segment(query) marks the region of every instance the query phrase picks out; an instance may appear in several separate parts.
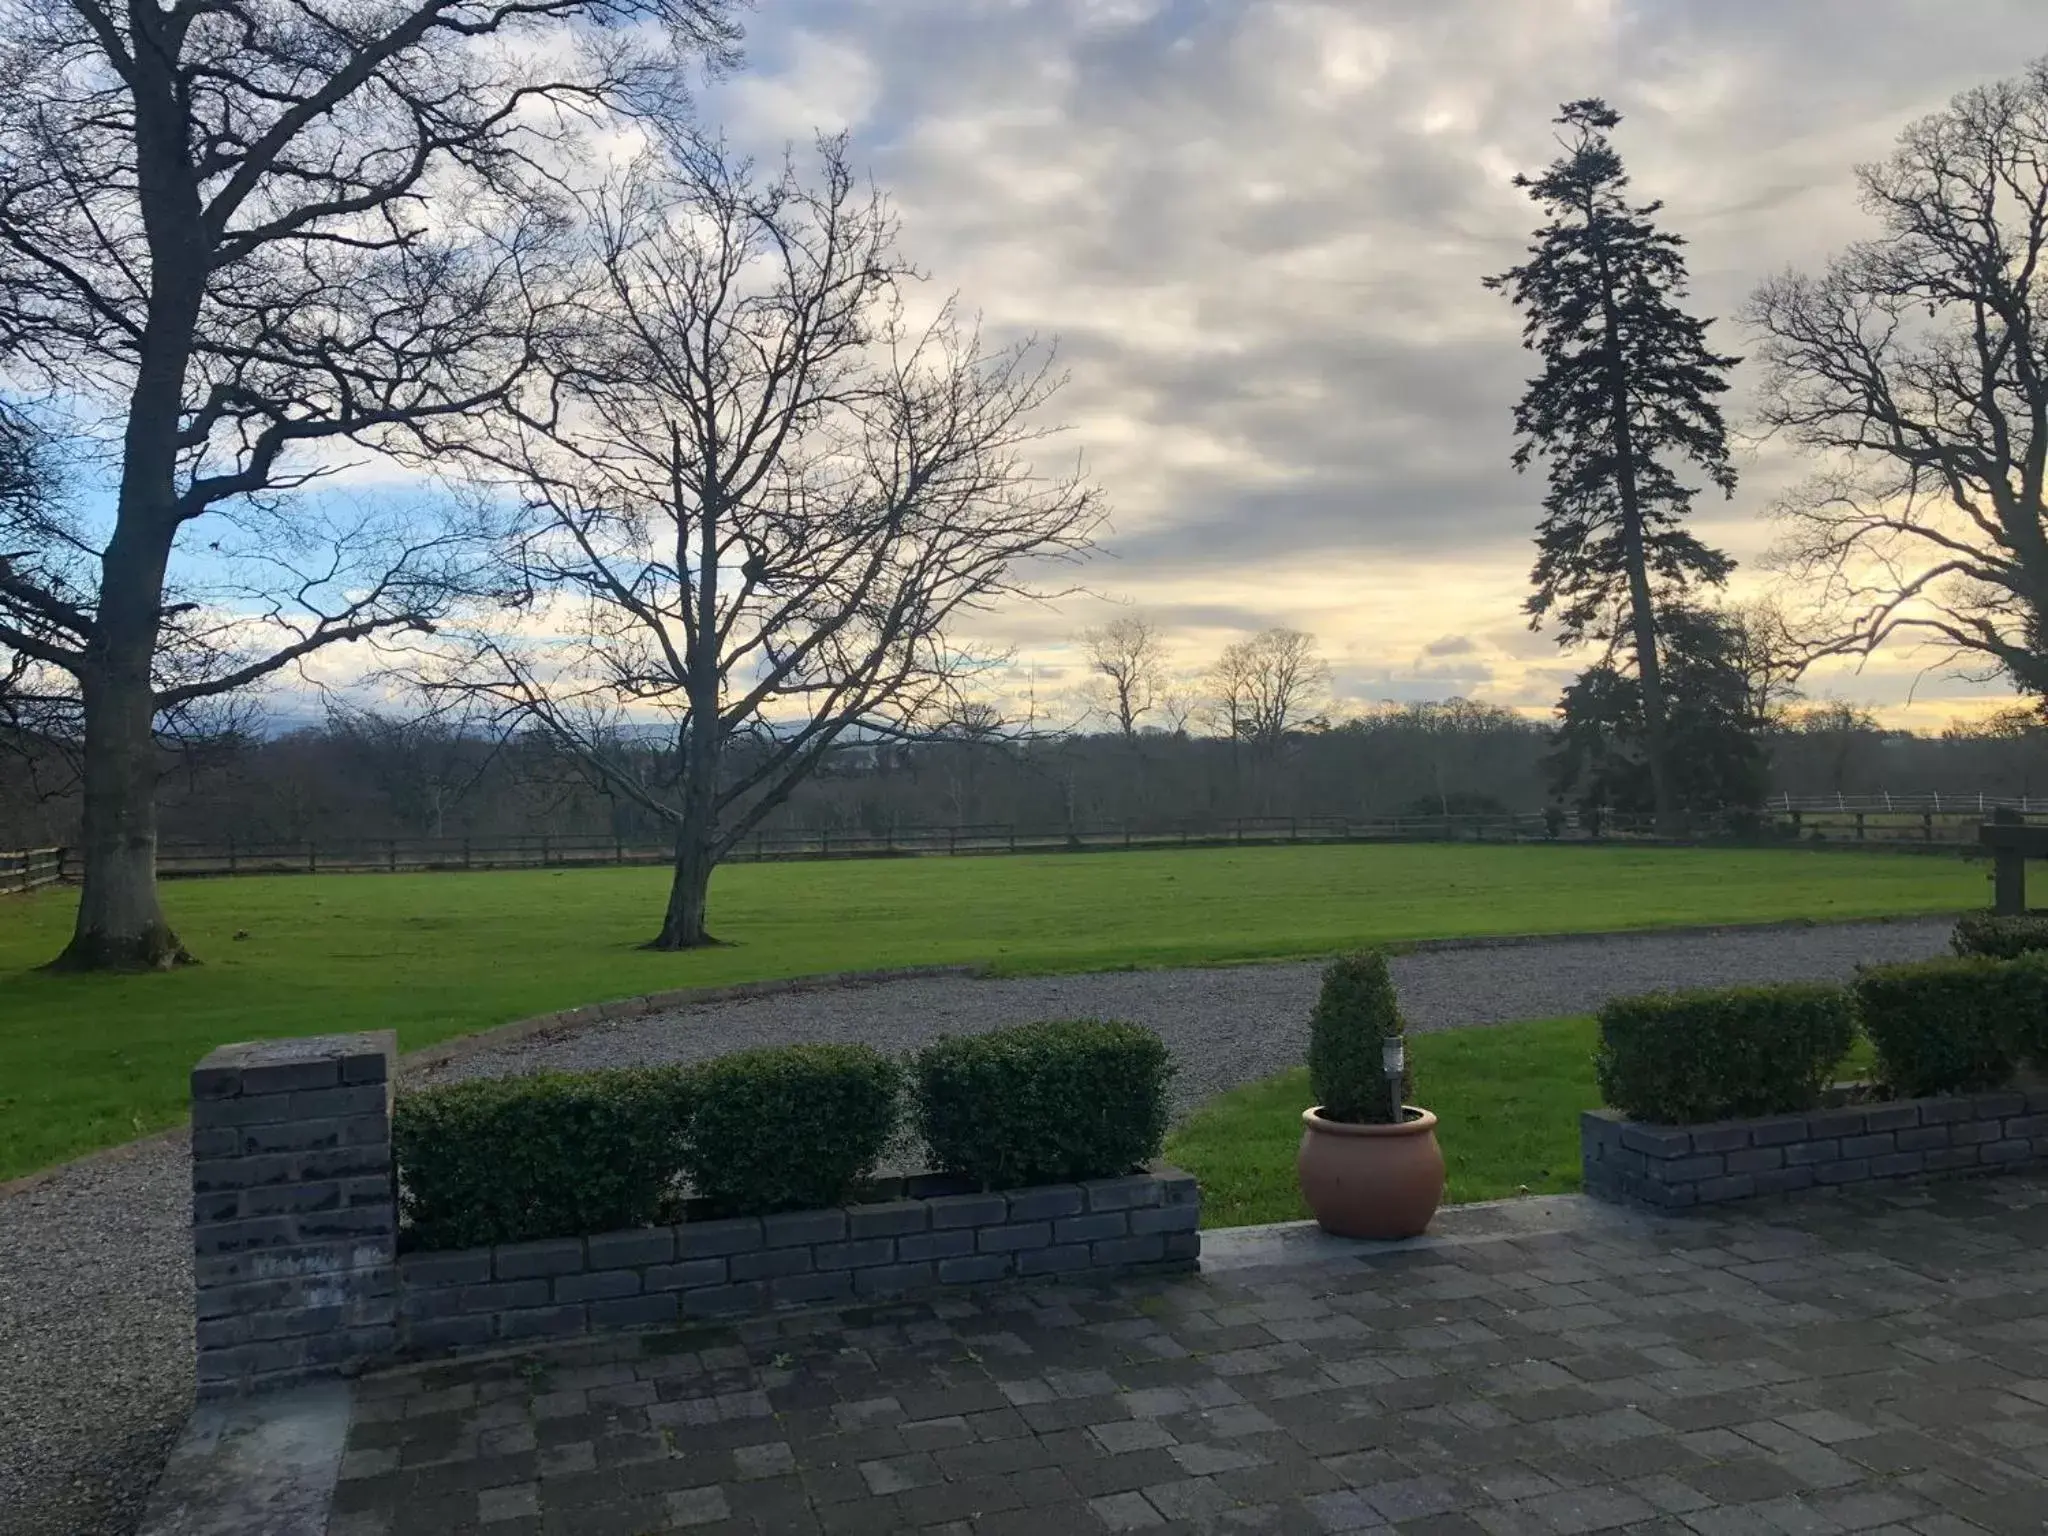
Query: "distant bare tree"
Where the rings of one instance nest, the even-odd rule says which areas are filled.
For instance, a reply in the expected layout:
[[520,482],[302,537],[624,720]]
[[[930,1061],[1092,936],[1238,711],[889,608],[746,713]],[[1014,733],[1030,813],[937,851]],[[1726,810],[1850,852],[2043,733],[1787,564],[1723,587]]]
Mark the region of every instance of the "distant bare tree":
[[328,702],[327,738],[354,759],[352,766],[374,783],[393,812],[410,833],[434,840],[445,836],[447,815],[478,782],[489,765],[496,744],[472,711],[461,706],[403,714],[355,705],[339,699]]
[[[790,164],[766,176],[703,141],[678,142],[636,164],[589,199],[588,272],[575,337],[519,402],[514,424],[472,450],[518,486],[534,516],[512,552],[509,579],[533,594],[532,633],[479,634],[455,686],[482,693],[545,728],[604,782],[670,827],[676,852],[670,899],[653,948],[702,946],[712,869],[844,740],[930,736],[975,717],[960,707],[963,684],[989,661],[963,648],[960,621],[997,598],[1030,593],[1021,566],[1079,554],[1099,519],[1097,494],[1078,479],[1040,480],[1026,457],[1048,433],[1033,420],[1059,383],[1034,347],[990,351],[945,308],[928,327],[907,326],[900,303],[910,270],[895,248],[896,223],[879,196],[858,191],[840,140],[821,142],[815,179]],[[605,735],[624,724],[666,745],[667,782],[652,785],[617,762]]]
[[1081,637],[1102,703],[1102,708],[1128,741],[1136,738],[1141,720],[1158,706],[1167,687],[1163,639],[1155,625],[1140,615],[1127,615],[1083,632]]
[[[57,535],[9,561],[0,643],[76,680],[84,724],[83,885],[73,937],[57,963],[71,968],[168,967],[188,958],[157,901],[155,719],[167,711],[259,681],[332,645],[427,627],[443,612],[454,532],[394,506],[335,525],[321,504],[293,496],[350,445],[401,453],[429,448],[434,428],[494,404],[525,372],[539,343],[559,173],[573,134],[620,109],[675,110],[683,60],[731,46],[724,0],[4,0],[0,69],[0,356],[12,382],[29,381],[97,418],[105,456],[118,467],[110,536]],[[180,583],[174,558],[194,538],[234,573],[211,590]],[[171,643],[208,664],[167,677],[160,660]]]
[[1730,645],[1730,660],[1744,676],[1748,698],[1747,713],[1751,730],[1762,730],[1782,719],[1788,706],[1804,697],[1798,683],[1808,664],[1811,650],[1795,632],[1783,611],[1773,601],[1763,600],[1724,608],[1721,615]]
[[1862,788],[1863,769],[1886,734],[1869,709],[1840,700],[1824,700],[1789,713],[1782,722],[1782,740],[1789,746],[1795,744],[1805,758],[1809,771],[1818,771],[1825,792],[1842,793]]
[[1287,628],[1272,628],[1226,647],[1210,672],[1208,712],[1219,734],[1267,748],[1277,745],[1289,731],[1309,725],[1328,698],[1330,670],[1317,652],[1313,635]]
[[1200,688],[1196,681],[1181,677],[1168,677],[1157,696],[1156,708],[1164,723],[1162,729],[1173,737],[1185,737],[1190,723],[1201,707]]
[[1896,637],[1927,640],[2009,676],[2025,693],[2048,694],[2048,221],[2048,59],[2015,79],[1965,92],[1943,112],[1906,128],[1891,159],[1857,171],[1865,205],[1882,223],[1879,236],[1849,247],[1817,277],[1790,272],[1762,286],[1749,307],[1768,369],[1761,413],[1765,425],[1826,458],[1822,474],[1781,506],[1788,533],[1779,557],[1835,616],[1830,649],[1866,653]]
[[1940,739],[1945,742],[1996,741],[2030,740],[2048,732],[2048,725],[2038,704],[2023,703],[1998,707],[1977,718],[1956,718],[1940,732]]

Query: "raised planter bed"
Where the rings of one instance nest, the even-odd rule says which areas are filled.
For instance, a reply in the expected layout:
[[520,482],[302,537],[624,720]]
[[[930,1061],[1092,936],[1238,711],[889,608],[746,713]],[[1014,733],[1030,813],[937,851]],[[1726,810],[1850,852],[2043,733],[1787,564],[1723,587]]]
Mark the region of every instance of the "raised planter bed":
[[1192,1175],[1164,1168],[1142,1175],[990,1193],[965,1192],[947,1180],[930,1176],[879,1184],[874,1201],[823,1210],[711,1220],[583,1237],[401,1255],[397,1264],[399,1348],[414,1354],[616,1329],[662,1327],[796,1307],[902,1297],[962,1285],[1040,1276],[1192,1268],[1200,1257],[1199,1189]]
[[1838,1103],[1803,1114],[1673,1127],[1630,1121],[1607,1109],[1581,1115],[1582,1159],[1585,1191],[1593,1196],[1669,1211],[1819,1187],[1850,1185],[1911,1176],[1971,1174],[2048,1162],[2048,1086],[1914,1100]]
[[939,1177],[877,1182],[863,1202],[826,1210],[712,1220],[686,1205],[681,1224],[562,1239],[403,1255],[390,1124],[397,1040],[387,1031],[228,1045],[210,1054],[192,1073],[196,1376],[201,1399],[234,1398],[360,1369],[404,1355],[756,1314],[792,1307],[877,1300],[1020,1278],[1193,1268],[1200,1257],[1200,1191],[1193,1176],[1168,1167],[1121,1178],[976,1194]]

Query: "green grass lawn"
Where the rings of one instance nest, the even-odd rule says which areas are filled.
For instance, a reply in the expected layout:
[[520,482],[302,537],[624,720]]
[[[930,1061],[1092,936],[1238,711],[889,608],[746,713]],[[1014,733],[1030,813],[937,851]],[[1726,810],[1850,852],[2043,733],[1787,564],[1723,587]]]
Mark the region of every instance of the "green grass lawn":
[[0,898],[0,1179],[174,1123],[183,1116],[186,1072],[215,1043],[260,1037],[394,1026],[405,1049],[563,1006],[672,988],[852,969],[982,961],[1012,972],[1248,961],[1324,954],[1354,946],[1430,937],[1949,911],[1986,902],[1986,867],[1944,857],[1870,853],[1404,844],[748,865],[721,870],[713,886],[713,927],[727,947],[672,956],[635,948],[656,929],[667,877],[653,869],[276,877],[167,882],[164,897],[173,924],[204,964],[169,975],[62,977],[33,969],[61,949],[72,915],[68,891]]
[[[1581,1185],[1579,1115],[1601,1104],[1592,1063],[1598,1030],[1591,1016],[1576,1016],[1409,1037],[1417,1100],[1439,1115],[1438,1139],[1447,1164],[1446,1203],[1463,1203],[1522,1195],[1577,1192]],[[1302,1132],[1300,1112],[1313,1103],[1305,1066],[1221,1094],[1204,1105],[1169,1137],[1164,1157],[1200,1178],[1205,1227],[1226,1227],[1303,1219],[1309,1215],[1296,1183],[1296,1155]],[[1869,1075],[1869,1045],[1861,1039],[1836,1074],[1845,1081]]]
[[[1581,1016],[1410,1037],[1417,1100],[1439,1115],[1438,1139],[1447,1161],[1449,1203],[1576,1191],[1580,1184],[1578,1116],[1600,1103],[1593,1072],[1594,1020]],[[1296,1181],[1295,1161],[1302,1131],[1300,1113],[1313,1102],[1305,1066],[1222,1094],[1201,1108],[1168,1139],[1166,1160],[1196,1175],[1202,1184],[1204,1226],[1225,1227],[1307,1218]]]

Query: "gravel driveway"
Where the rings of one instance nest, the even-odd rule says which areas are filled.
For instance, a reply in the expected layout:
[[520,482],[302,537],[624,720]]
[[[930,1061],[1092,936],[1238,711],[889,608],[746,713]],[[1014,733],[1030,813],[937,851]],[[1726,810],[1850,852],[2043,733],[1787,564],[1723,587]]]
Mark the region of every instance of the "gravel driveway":
[[[750,1046],[799,1041],[863,1041],[890,1051],[907,1051],[942,1033],[969,1033],[1038,1018],[1109,1017],[1146,1024],[1166,1038],[1180,1064],[1173,1092],[1181,1111],[1224,1089],[1301,1063],[1321,966],[1287,962],[1201,970],[1132,971],[992,980],[946,976],[704,1004],[481,1051],[420,1075],[425,1081],[695,1060]],[[1952,923],[1942,920],[1676,935],[1647,934],[1432,949],[1395,958],[1391,967],[1411,1026],[1416,1032],[1593,1011],[1615,993],[1674,987],[1844,977],[1860,964],[1924,957],[1944,950]]]
[[[0,1197],[0,1529],[8,1536],[113,1536],[133,1532],[143,1502],[191,1400],[189,1166],[182,1141],[175,1137],[67,1168],[34,1187]],[[709,1004],[483,1051],[411,1081],[700,1058],[743,1047],[784,1041],[854,1039],[901,1051],[942,1032],[962,1033],[1035,1018],[1099,1015],[1130,1019],[1157,1028],[1181,1059],[1176,1108],[1301,1061],[1317,966],[1288,964],[999,980],[926,979]],[[1923,957],[1944,949],[1950,924],[1943,920],[1590,939],[1439,949],[1398,958],[1394,973],[1413,1028],[1429,1030],[1589,1011],[1611,994],[1674,986],[1844,977],[1858,964]]]

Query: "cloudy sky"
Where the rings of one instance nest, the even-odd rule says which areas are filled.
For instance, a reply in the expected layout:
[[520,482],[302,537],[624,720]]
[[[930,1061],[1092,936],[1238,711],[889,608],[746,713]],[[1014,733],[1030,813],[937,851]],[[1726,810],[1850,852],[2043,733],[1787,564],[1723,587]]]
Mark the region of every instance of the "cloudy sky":
[[[995,330],[1056,337],[1071,378],[1059,415],[1115,509],[1111,531],[1085,578],[1096,596],[1006,611],[990,622],[1053,693],[1076,677],[1072,634],[1130,605],[1161,622],[1191,669],[1240,634],[1282,623],[1316,633],[1348,700],[1471,696],[1545,708],[1574,666],[1519,620],[1540,483],[1510,470],[1510,408],[1529,370],[1513,311],[1479,281],[1517,260],[1536,212],[1508,180],[1555,155],[1550,120],[1562,99],[1601,93],[1626,115],[1617,137],[1641,195],[1664,198],[1670,225],[1690,237],[1697,308],[1725,319],[1715,340],[1743,351],[1735,313],[1755,281],[1786,265],[1811,266],[1864,231],[1850,169],[1885,153],[1903,123],[2048,48],[2039,0],[766,0],[750,17],[746,69],[705,92],[701,110],[738,145],[767,152],[842,126],[903,217],[905,252]],[[1814,679],[1814,692],[1875,704],[1895,722],[1937,726],[1987,692],[1903,651]],[[1768,446],[1745,452],[1738,497],[1705,507],[1704,533],[1746,562],[1737,593],[1763,589],[1771,500],[1801,473],[1796,458]]]

